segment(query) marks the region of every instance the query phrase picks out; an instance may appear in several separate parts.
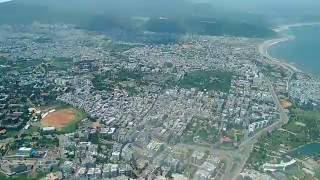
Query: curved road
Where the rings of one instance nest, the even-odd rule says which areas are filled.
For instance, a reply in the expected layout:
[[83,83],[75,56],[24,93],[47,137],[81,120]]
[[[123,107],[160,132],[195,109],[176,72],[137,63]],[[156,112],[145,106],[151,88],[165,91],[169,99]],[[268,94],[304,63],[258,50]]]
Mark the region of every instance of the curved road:
[[[279,117],[280,115],[279,121],[275,122],[271,125],[261,130],[251,137],[242,142],[239,146],[239,149],[227,153],[231,153],[232,157],[230,160],[229,165],[227,165],[225,172],[221,179],[223,180],[226,179],[235,180],[244,168],[245,164],[251,153],[254,145],[258,140],[261,136],[268,132],[270,132],[280,128],[289,122],[289,118],[285,110],[281,105],[280,101],[274,89],[272,82],[265,75],[269,88],[271,95],[272,93],[273,100],[279,112]],[[288,80],[287,85],[287,89],[288,89],[290,79],[297,70],[296,68],[286,63],[278,61],[270,56],[267,51],[268,46],[270,46],[270,43],[274,43],[272,41],[267,41],[263,43],[263,44],[259,46],[259,52],[265,57],[269,59],[271,64],[275,64],[280,66],[288,70],[291,74]],[[223,152],[226,153],[228,152]]]

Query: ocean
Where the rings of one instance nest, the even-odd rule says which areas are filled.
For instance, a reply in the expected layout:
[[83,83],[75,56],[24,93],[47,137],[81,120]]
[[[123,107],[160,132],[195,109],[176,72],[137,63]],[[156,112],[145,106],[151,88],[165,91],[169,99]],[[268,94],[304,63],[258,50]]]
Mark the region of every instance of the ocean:
[[0,0],[0,4],[1,3],[12,1],[13,0]]
[[307,156],[316,155],[320,154],[320,143],[313,143],[311,144],[307,144],[303,146],[300,147],[294,151],[294,154],[299,156],[303,155],[301,156]]
[[287,34],[295,36],[295,40],[287,41],[276,44],[269,49],[269,54],[273,57],[287,62],[294,65],[299,69],[305,72],[320,76],[320,25],[314,25],[310,26],[303,26],[291,28],[289,30],[283,31]]

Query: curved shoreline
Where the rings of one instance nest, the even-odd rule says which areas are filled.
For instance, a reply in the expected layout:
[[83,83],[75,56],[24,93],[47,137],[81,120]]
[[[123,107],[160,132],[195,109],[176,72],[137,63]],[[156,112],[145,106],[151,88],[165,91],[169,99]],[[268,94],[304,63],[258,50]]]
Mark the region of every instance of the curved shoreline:
[[283,31],[288,30],[291,28],[306,26],[320,25],[320,22],[311,22],[307,23],[298,23],[286,25],[282,25],[272,30],[276,31],[274,32],[279,32]]
[[[283,43],[282,42],[294,40],[294,38],[296,37],[285,34],[282,34],[280,38],[273,39],[264,41],[263,43],[259,45],[259,52],[265,57],[270,60],[272,64],[278,65],[292,72],[292,73],[297,72],[302,72],[298,68],[293,65],[288,63],[283,60],[273,57],[268,52],[271,47],[279,43]],[[306,26],[320,25],[320,22],[312,22],[308,23],[299,23],[287,25],[283,25],[278,27],[274,29],[275,32],[280,33],[284,31],[288,30],[291,28]]]
[[293,152],[299,149],[300,148],[301,148],[307,145],[314,144],[320,144],[320,142],[318,141],[314,141],[316,142],[310,142],[299,146],[287,152]]
[[268,51],[271,47],[279,43],[287,41],[293,40],[293,38],[288,36],[284,37],[275,39],[268,40],[259,45],[259,50],[260,54],[261,54],[265,57],[270,60],[271,63],[282,67],[289,70],[290,71],[295,72],[299,71],[295,66],[284,61],[271,56]]

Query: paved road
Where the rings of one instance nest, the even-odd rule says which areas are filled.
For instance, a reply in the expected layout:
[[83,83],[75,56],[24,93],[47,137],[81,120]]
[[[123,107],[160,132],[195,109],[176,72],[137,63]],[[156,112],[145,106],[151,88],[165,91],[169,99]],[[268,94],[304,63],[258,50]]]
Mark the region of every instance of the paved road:
[[267,82],[275,104],[279,112],[280,117],[279,121],[278,121],[267,127],[261,130],[251,137],[241,143],[238,150],[234,150],[231,162],[232,164],[232,168],[226,168],[225,174],[222,177],[222,179],[226,179],[235,180],[237,177],[241,172],[244,167],[247,160],[250,156],[251,151],[252,152],[254,144],[255,144],[262,135],[266,133],[277,129],[288,123],[289,119],[289,118],[284,108],[282,107],[279,99],[270,80],[268,79],[267,78]]
[[[220,180],[235,180],[239,175],[243,169],[253,149],[254,145],[262,135],[270,131],[272,131],[282,127],[284,125],[289,122],[289,118],[284,108],[282,107],[279,99],[270,80],[266,79],[275,104],[279,112],[280,117],[279,121],[278,121],[256,133],[255,135],[249,138],[240,144],[238,149],[225,150],[212,147],[208,146],[196,146],[196,150],[200,150],[214,152],[218,156],[225,161],[226,165],[225,166],[225,171]],[[179,144],[183,148],[189,148],[194,149],[195,147],[194,145]]]
[[[268,78],[267,80],[268,86],[273,98],[273,100],[279,112],[280,117],[279,121],[278,121],[256,133],[255,135],[247,139],[240,144],[238,150],[229,151],[225,151],[225,153],[231,153],[231,157],[227,158],[228,161],[225,172],[221,179],[228,179],[232,180],[236,179],[241,172],[243,168],[253,149],[254,145],[262,135],[268,132],[273,131],[280,128],[284,125],[288,123],[289,118],[286,112],[282,106],[278,97],[274,89],[272,82]],[[282,67],[288,70],[291,74],[288,80],[287,85],[287,91],[289,88],[289,83],[292,77],[297,70],[296,68],[286,63],[284,63],[273,58],[268,54],[266,48],[269,45],[266,42],[259,47],[259,52],[271,61],[269,63],[277,65]]]
[[235,180],[239,175],[243,169],[253,149],[254,144],[256,143],[261,136],[267,132],[280,128],[287,123],[288,123],[289,119],[283,107],[282,107],[279,99],[275,92],[274,88],[270,80],[266,79],[275,104],[279,112],[280,116],[280,120],[265,128],[261,130],[252,137],[249,138],[240,144],[239,148],[230,150],[217,149],[213,147],[207,146],[196,146],[192,145],[182,144],[176,145],[185,148],[189,148],[193,149],[195,148],[198,150],[214,152],[220,158],[224,160],[226,164],[224,173],[220,179],[223,180]]
[[250,141],[254,141],[258,139],[264,134],[267,132],[272,131],[279,128],[284,125],[288,123],[289,119],[289,118],[284,108],[282,107],[279,99],[275,92],[275,91],[270,80],[268,78],[267,83],[268,81],[270,91],[273,97],[274,103],[275,103],[280,115],[279,121],[278,121],[267,127],[261,130],[253,136],[242,142],[239,147],[240,149],[246,146],[252,142]]

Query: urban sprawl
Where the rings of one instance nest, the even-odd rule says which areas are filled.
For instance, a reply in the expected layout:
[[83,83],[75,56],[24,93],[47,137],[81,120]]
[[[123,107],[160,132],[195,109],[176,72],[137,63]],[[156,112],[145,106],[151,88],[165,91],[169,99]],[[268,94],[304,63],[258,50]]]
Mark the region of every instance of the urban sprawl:
[[[269,60],[259,53],[258,46],[262,43],[263,39],[185,35],[179,42],[165,45],[158,45],[117,42],[104,35],[77,29],[71,25],[57,24],[53,25],[35,23],[30,25],[9,26],[5,25],[0,26],[0,108],[1,158],[0,171],[5,176],[37,176],[44,173],[43,179],[197,179],[201,180],[222,179],[232,179],[238,176],[248,176],[254,179],[272,179],[271,173],[299,163],[297,159],[284,153],[278,162],[270,161],[264,162],[256,168],[250,160],[250,152],[256,148],[255,142],[266,133],[271,134],[287,123],[291,116],[290,107],[294,105],[312,110],[318,109],[320,101],[320,81],[316,77],[284,68]],[[54,113],[58,114],[57,121],[73,114],[59,114],[64,108],[67,113],[74,112],[74,121],[60,126],[49,126],[44,123],[45,119],[53,118]]]

